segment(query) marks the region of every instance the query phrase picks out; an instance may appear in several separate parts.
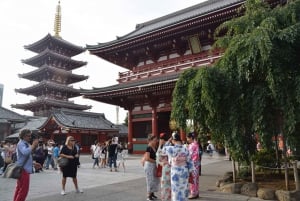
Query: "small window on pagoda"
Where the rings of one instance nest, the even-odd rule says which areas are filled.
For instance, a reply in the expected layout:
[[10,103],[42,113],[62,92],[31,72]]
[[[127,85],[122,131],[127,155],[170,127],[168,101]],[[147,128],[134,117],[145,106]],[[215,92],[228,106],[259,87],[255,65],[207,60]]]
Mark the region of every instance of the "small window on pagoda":
[[190,49],[191,49],[192,53],[192,54],[196,54],[201,52],[201,46],[200,42],[199,37],[198,35],[192,35],[194,36],[190,36],[188,40]]

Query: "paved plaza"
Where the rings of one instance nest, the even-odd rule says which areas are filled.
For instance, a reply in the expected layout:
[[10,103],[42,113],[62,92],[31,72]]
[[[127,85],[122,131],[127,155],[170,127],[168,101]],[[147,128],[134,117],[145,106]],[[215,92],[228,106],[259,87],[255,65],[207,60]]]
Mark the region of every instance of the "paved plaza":
[[[83,155],[80,160],[81,162],[81,166],[78,170],[78,179],[80,188],[83,189],[84,193],[76,194],[74,188],[71,178],[67,179],[66,191],[67,195],[64,196],[60,195],[61,187],[61,173],[58,171],[50,170],[46,170],[43,172],[31,175],[31,179],[30,190],[26,201],[141,201],[146,200],[146,183],[143,169],[140,162],[141,155],[130,155],[126,161],[126,171],[110,172],[108,168],[92,168],[93,161],[90,157],[90,155]],[[202,162],[202,175],[200,178],[200,197],[195,200],[212,201],[255,201],[260,199],[256,198],[252,198],[245,196],[220,193],[215,185],[217,179],[222,177],[225,171],[231,171],[231,162],[225,159],[224,157],[216,155],[212,157],[204,155]],[[0,176],[0,201],[11,201],[12,199],[16,180],[12,179],[5,179]]]

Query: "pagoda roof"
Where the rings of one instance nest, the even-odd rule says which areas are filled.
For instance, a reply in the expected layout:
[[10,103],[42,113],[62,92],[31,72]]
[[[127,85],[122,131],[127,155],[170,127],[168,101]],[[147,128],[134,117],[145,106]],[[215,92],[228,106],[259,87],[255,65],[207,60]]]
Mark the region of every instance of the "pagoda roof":
[[17,122],[22,122],[26,120],[27,119],[23,116],[17,113],[5,108],[1,106],[0,107],[0,121],[3,122],[12,122],[10,121]]
[[61,69],[54,67],[46,65],[43,66],[33,71],[26,73],[22,74],[18,74],[19,77],[22,78],[39,82],[42,81],[43,77],[37,75],[40,75],[45,74],[49,72],[53,74],[60,75],[66,78],[70,78],[68,79],[66,84],[70,84],[78,82],[85,80],[89,78],[89,76],[79,75],[73,74],[72,72]]
[[75,60],[63,55],[59,54],[48,49],[46,49],[37,55],[28,59],[22,60],[23,63],[27,64],[32,66],[39,67],[43,66],[46,62],[43,61],[48,61],[49,59],[54,61],[59,60],[57,61],[62,61],[65,65],[62,66],[68,70],[73,70],[77,68],[81,67],[87,64],[87,62]]
[[42,80],[44,81],[40,82],[37,84],[30,87],[25,88],[15,89],[16,92],[25,94],[29,95],[38,96],[44,91],[40,89],[53,89],[57,91],[66,92],[68,93],[68,97],[76,97],[80,95],[80,90],[78,89],[73,88],[73,87],[62,84],[60,84],[50,81]]
[[112,41],[104,43],[99,43],[96,45],[86,45],[86,47],[89,51],[105,49],[115,45],[123,43],[128,40],[132,40],[136,38],[141,37],[160,31],[171,28],[171,27],[186,23],[196,18],[202,17],[220,10],[229,8],[232,6],[243,4],[246,0],[208,0],[206,1],[187,8],[178,11],[146,22],[136,25],[136,29],[133,31]]
[[66,108],[78,110],[84,110],[91,109],[91,106],[85,105],[81,105],[73,103],[69,101],[65,101],[61,100],[51,99],[46,97],[42,97],[40,98],[35,100],[28,103],[22,104],[20,104],[10,105],[14,108],[33,111],[34,108],[42,106],[46,106],[56,108]]
[[116,128],[114,128],[114,124],[105,118],[105,115],[102,113],[82,112],[84,111],[73,110],[62,108],[60,109],[52,109],[51,115],[50,116],[45,123],[41,126],[40,125],[40,129],[46,126],[46,125],[50,120],[54,119],[58,125],[59,124],[62,127],[74,129],[84,129],[89,130],[91,129],[96,130],[100,130],[113,131],[117,132],[119,130]]
[[52,36],[52,35],[48,33],[47,35],[38,41],[33,43],[29,45],[25,45],[24,48],[28,50],[32,51],[36,53],[40,53],[47,48],[51,47],[54,44],[58,44],[56,45],[61,47],[59,48],[63,48],[67,50],[69,56],[71,57],[77,55],[85,51],[85,48],[75,45],[59,37]]

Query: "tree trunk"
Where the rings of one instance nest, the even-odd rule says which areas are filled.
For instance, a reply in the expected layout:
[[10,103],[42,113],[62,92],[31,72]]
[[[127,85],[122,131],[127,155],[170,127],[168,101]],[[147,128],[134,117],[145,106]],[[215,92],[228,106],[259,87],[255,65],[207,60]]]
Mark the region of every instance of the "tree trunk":
[[255,166],[254,161],[251,161],[251,169],[252,179],[252,183],[255,183],[256,182],[255,173]]
[[233,173],[233,183],[236,183],[236,170],[235,161],[236,160],[232,159],[232,163]]

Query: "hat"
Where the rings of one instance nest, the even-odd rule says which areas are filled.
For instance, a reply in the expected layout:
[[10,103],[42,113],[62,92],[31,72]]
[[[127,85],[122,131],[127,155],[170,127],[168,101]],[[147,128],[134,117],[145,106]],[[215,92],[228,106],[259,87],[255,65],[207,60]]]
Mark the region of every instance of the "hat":
[[173,132],[172,135],[173,140],[177,141],[181,141],[181,140],[180,136],[178,132]]
[[168,140],[168,137],[166,133],[160,133],[159,138],[160,139],[162,139],[166,141]]
[[187,138],[191,138],[194,139],[195,137],[195,136],[194,132],[191,132],[187,134]]

